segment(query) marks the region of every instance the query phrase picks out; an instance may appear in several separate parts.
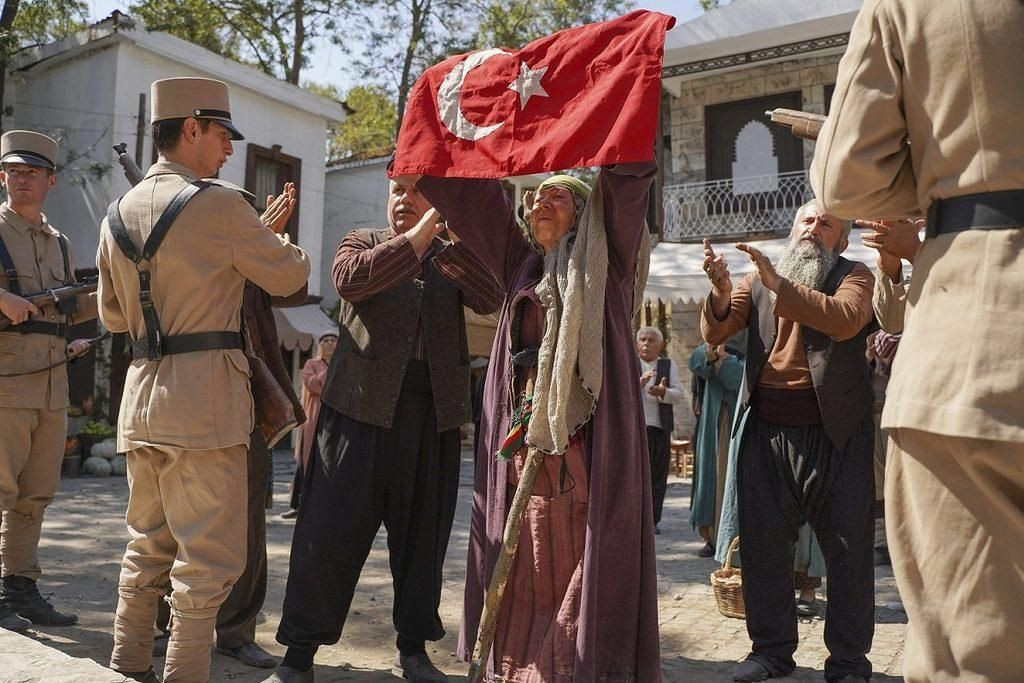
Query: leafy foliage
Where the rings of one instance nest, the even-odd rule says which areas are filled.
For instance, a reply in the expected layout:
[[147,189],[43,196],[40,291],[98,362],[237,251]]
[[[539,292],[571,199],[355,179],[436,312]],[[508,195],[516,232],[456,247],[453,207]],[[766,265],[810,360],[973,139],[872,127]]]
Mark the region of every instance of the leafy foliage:
[[344,122],[331,125],[328,132],[328,160],[333,161],[389,155],[395,146],[394,134],[397,117],[395,103],[386,89],[378,85],[362,85],[353,87],[342,97],[334,85],[306,84],[304,88],[316,94],[338,100],[343,100],[353,112],[347,116]]

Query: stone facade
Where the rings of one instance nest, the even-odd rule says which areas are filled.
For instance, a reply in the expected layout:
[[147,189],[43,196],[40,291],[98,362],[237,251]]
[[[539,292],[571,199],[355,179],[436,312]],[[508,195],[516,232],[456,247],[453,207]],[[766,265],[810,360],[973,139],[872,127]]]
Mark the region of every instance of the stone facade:
[[[802,110],[825,114],[825,87],[835,82],[840,54],[822,57],[812,57],[758,66],[722,73],[714,73],[702,78],[685,81],[679,98],[668,94],[670,114],[664,131],[671,139],[671,162],[666,164],[666,185],[706,181],[705,134],[705,106],[800,90],[803,101]],[[804,141],[805,168],[809,166],[813,153],[813,141]]]

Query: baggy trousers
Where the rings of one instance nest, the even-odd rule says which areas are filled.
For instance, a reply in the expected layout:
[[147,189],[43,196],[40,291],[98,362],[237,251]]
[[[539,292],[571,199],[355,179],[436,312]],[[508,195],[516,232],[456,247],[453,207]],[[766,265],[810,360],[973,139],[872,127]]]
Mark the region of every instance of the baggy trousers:
[[267,587],[266,517],[266,498],[268,483],[271,472],[271,457],[261,434],[256,429],[250,436],[250,446],[248,450],[248,483],[246,563],[243,573],[235,583],[217,615],[216,630],[217,646],[223,648],[236,648],[255,641],[256,621],[265,599]]
[[393,624],[400,636],[413,641],[438,640],[445,635],[438,612],[440,602],[444,560],[456,507],[460,459],[459,429],[437,432],[429,376],[410,363],[395,411],[392,428],[375,427],[352,419],[322,405],[316,440],[306,472],[293,540],[282,618],[276,640],[289,647],[310,648],[339,641],[361,570],[382,520],[387,530],[394,594]]
[[7,408],[3,406],[0,410],[0,515],[0,570],[3,576],[20,575],[36,581],[42,575],[38,559],[38,548],[45,509],[51,502],[58,487],[67,431],[67,409],[52,410]]
[[1024,649],[1021,644],[1021,631],[1024,626],[1024,443],[954,437],[902,428],[892,431],[887,459],[886,482],[887,530],[894,574],[909,618],[903,674],[910,683],[957,681],[999,683],[1024,680]]
[[664,501],[667,490],[667,482],[670,466],[670,435],[660,428],[647,426],[647,436],[648,450],[652,480],[652,494],[654,509],[654,524],[657,525],[661,521]]
[[761,663],[776,676],[788,675],[795,667],[793,656],[798,644],[797,616],[793,591],[794,547],[804,520],[810,523],[824,555],[828,580],[828,596],[824,640],[830,654],[825,663],[825,679],[834,680],[846,675],[871,676],[871,666],[866,656],[872,644],[874,615],[873,535],[874,525],[873,428],[871,416],[867,413],[841,452],[835,448],[821,425],[790,427],[769,423],[751,412],[743,439],[738,470],[739,533],[743,557],[743,592],[748,633],[753,643],[751,658]]
[[143,672],[150,667],[158,599],[163,597],[168,577],[171,584],[171,634],[164,667],[163,681],[207,682],[217,612],[245,566],[246,520],[246,446],[242,444],[221,449],[197,450],[150,446],[133,449],[127,453],[129,499],[126,520],[130,537],[120,571],[111,668],[127,672]]

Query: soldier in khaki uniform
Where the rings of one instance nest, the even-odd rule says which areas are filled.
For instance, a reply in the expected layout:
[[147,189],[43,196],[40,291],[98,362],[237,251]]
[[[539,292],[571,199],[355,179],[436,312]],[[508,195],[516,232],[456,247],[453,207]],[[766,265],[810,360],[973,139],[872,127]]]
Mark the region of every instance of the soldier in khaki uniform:
[[910,681],[978,680],[1019,681],[1024,670],[1024,649],[1019,644],[1024,615],[1024,361],[1024,145],[1019,116],[1024,106],[1024,3],[1019,0],[867,0],[857,18],[839,72],[829,118],[819,137],[810,180],[829,212],[847,218],[903,219],[927,215],[927,237],[915,258],[902,341],[894,361],[882,423],[892,436],[886,475],[887,530],[893,566],[909,619],[904,675]]
[[[157,680],[150,668],[157,603],[168,577],[171,584],[171,634],[164,667],[164,681],[207,681],[217,612],[246,563],[246,451],[254,424],[249,369],[239,334],[243,288],[246,278],[272,295],[288,296],[307,282],[311,267],[304,252],[264,226],[253,208],[235,191],[197,181],[215,174],[233,151],[232,140],[244,139],[231,121],[227,85],[211,79],[177,78],[158,81],[152,85],[153,139],[161,156],[142,181],[111,207],[102,226],[97,257],[101,321],[109,330],[131,335],[134,359],[128,370],[118,425],[118,448],[127,453],[130,496],[126,519],[131,537],[122,564],[111,667],[138,680]],[[172,223],[154,254],[151,237],[167,226],[165,211],[181,204],[185,192],[194,192]],[[137,266],[128,255],[141,256]]]
[[28,131],[11,131],[1,136],[0,177],[9,197],[0,207],[0,311],[15,324],[0,333],[0,529],[0,560],[4,584],[0,592],[0,627],[19,631],[33,624],[55,626],[72,625],[78,617],[59,613],[39,593],[35,584],[41,573],[37,552],[43,515],[57,488],[67,429],[68,385],[66,366],[32,372],[63,361],[66,353],[79,353],[89,346],[87,341],[66,342],[70,325],[96,317],[95,295],[79,297],[74,312],[49,305],[40,310],[21,296],[67,285],[74,280],[74,260],[68,239],[49,224],[42,210],[47,193],[56,185],[57,142],[44,135]]

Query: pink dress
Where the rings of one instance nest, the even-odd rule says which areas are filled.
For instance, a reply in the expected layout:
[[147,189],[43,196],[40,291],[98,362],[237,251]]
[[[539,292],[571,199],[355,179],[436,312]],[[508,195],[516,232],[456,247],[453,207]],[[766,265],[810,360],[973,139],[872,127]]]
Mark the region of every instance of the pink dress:
[[329,363],[320,358],[314,358],[307,361],[302,370],[302,380],[301,403],[307,419],[299,431],[295,447],[294,456],[300,467],[304,469],[309,461],[312,448],[316,435],[316,430],[321,403],[320,398],[324,386]]

